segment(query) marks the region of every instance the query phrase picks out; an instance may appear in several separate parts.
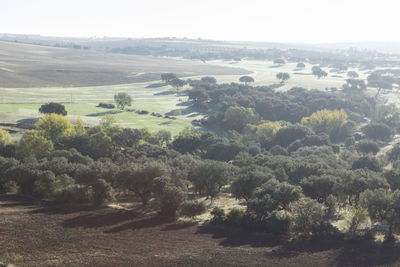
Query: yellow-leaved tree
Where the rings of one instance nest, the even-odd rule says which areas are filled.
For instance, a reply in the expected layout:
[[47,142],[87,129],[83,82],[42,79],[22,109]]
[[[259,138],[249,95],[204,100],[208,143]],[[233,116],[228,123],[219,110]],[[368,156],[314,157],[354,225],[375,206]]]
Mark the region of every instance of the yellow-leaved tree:
[[32,155],[37,158],[41,158],[48,155],[53,148],[53,144],[51,140],[47,139],[36,130],[27,130],[24,134],[20,140],[16,150],[16,157],[22,159],[28,157]]
[[265,140],[273,138],[280,128],[287,126],[287,122],[283,121],[262,121],[261,123],[257,125],[251,124],[246,125],[245,130],[245,137],[251,140],[257,140],[261,142]]
[[38,132],[44,137],[48,140],[50,140],[54,143],[58,139],[63,136],[69,136],[75,133],[75,129],[73,125],[70,120],[62,115],[52,113],[50,114],[46,114],[40,118],[38,122],[35,123],[35,127]]
[[78,117],[74,126],[74,128],[75,134],[80,135],[84,135],[86,131],[84,127],[84,123],[82,119],[79,117]]
[[5,130],[0,128],[0,145],[6,145],[10,143],[11,141],[11,137],[8,131]]
[[331,141],[337,141],[342,140],[348,136],[349,136],[353,127],[353,124],[347,120],[347,113],[343,109],[337,110],[330,110],[325,109],[314,112],[310,117],[304,117],[301,121],[302,124],[311,128],[314,132],[319,133],[325,133],[330,136]]

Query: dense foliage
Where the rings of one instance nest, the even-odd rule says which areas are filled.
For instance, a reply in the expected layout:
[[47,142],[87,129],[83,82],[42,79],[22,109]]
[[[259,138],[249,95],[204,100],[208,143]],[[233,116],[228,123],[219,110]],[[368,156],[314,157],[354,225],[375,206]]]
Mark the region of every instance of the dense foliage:
[[[74,125],[64,116],[52,113],[43,115],[32,130],[27,130],[18,142],[12,142],[7,131],[0,130],[0,192],[5,193],[18,193],[52,201],[74,204],[89,202],[95,205],[104,205],[122,196],[131,198],[158,210],[162,216],[195,216],[206,210],[205,203],[197,200],[201,197],[213,200],[222,194],[230,193],[244,205],[226,212],[218,208],[213,210],[211,222],[300,238],[316,236],[337,235],[339,231],[331,222],[344,210],[349,211],[352,219],[346,232],[351,237],[363,234],[359,226],[365,216],[388,226],[387,240],[398,230],[400,174],[399,168],[400,150],[398,145],[388,150],[380,150],[390,142],[400,123],[400,112],[392,105],[376,105],[375,100],[361,93],[352,95],[348,92],[307,90],[302,88],[293,88],[286,92],[274,91],[275,86],[250,86],[246,84],[217,84],[213,76],[187,82],[193,88],[187,92],[192,105],[207,117],[197,122],[218,134],[189,127],[173,138],[170,132],[163,130],[153,134],[146,129],[126,129],[119,126],[115,117],[111,115],[104,116],[96,127],[85,128],[79,118]],[[170,83],[177,77],[171,74],[163,74],[163,81]]]

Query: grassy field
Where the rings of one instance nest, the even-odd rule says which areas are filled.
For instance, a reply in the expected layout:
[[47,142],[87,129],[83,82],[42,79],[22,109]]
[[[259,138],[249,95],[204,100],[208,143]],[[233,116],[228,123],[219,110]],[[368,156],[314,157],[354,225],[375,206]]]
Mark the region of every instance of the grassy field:
[[[330,88],[335,87],[339,89],[341,88],[347,78],[347,71],[355,70],[360,75],[360,79],[365,79],[368,75],[368,71],[360,71],[357,69],[349,69],[343,73],[329,72],[333,69],[327,68],[322,68],[328,73],[327,77],[319,79],[313,75],[311,69],[313,65],[305,63],[306,67],[302,69],[295,68],[297,63],[287,63],[283,65],[276,65],[271,61],[250,61],[244,60],[239,62],[234,62],[216,61],[209,62],[221,66],[226,66],[236,67],[239,69],[244,69],[251,70],[253,73],[249,75],[255,79],[254,85],[267,85],[281,83],[276,77],[276,74],[280,72],[286,72],[290,74],[290,79],[284,83],[284,85],[278,89],[283,91],[288,90],[294,87],[302,87],[308,89],[316,89],[323,90],[326,88]],[[225,82],[238,82],[241,75],[217,75],[218,82],[222,83]]]
[[[117,117],[118,123],[125,127],[146,128],[155,131],[166,129],[176,134],[189,124],[192,119],[201,118],[201,114],[188,108],[187,97],[159,81],[161,72],[174,72],[181,76],[194,79],[207,75],[215,76],[219,83],[229,82],[237,82],[242,75],[251,75],[255,80],[255,85],[268,85],[280,83],[275,75],[279,72],[288,72],[292,77],[276,90],[287,90],[295,86],[311,89],[340,88],[345,82],[346,72],[340,73],[332,72],[327,68],[323,69],[328,72],[328,77],[319,79],[311,74],[311,64],[306,64],[306,69],[296,69],[296,63],[288,63],[284,65],[276,66],[270,61],[252,61],[244,60],[239,62],[217,61],[212,61],[205,63],[195,60],[189,60],[113,54],[12,43],[0,42],[0,121],[4,123],[16,123],[24,119],[37,118],[41,115],[37,112],[40,105],[51,101],[65,104],[70,117],[73,121],[77,116],[81,116],[87,125],[97,124],[100,118],[108,112],[113,112]],[[118,92],[126,92],[134,98],[133,109],[171,115],[174,110],[180,109],[182,114],[177,116],[175,120],[147,115],[140,115],[134,112],[125,112],[111,111],[96,107],[99,102],[112,103],[114,94]],[[369,73],[356,70],[363,80]]]
[[[65,104],[67,110],[69,114],[68,117],[74,122],[78,116],[82,118],[87,126],[92,126],[98,123],[102,116],[109,114],[115,115],[119,123],[122,127],[137,128],[147,128],[153,131],[157,131],[161,129],[169,130],[174,135],[178,133],[190,124],[191,119],[184,115],[174,116],[177,119],[160,118],[150,115],[152,114],[140,115],[135,112],[123,111],[116,109],[110,110],[97,107],[95,104]],[[28,118],[39,118],[38,108],[40,107],[40,104],[0,104],[0,118],[3,123],[17,123]],[[144,102],[134,106],[134,108],[138,110],[152,110],[152,112],[161,111],[163,109],[152,103]]]

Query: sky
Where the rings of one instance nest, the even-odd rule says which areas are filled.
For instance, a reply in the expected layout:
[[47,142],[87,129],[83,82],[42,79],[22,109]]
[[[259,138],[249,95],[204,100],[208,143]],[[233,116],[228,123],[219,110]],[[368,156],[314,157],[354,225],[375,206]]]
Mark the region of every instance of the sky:
[[154,37],[183,37],[222,40],[308,43],[355,42],[400,42],[399,25],[400,1],[396,0],[243,0],[0,0],[0,33],[31,34],[38,34],[46,36],[105,37],[129,37],[133,38]]

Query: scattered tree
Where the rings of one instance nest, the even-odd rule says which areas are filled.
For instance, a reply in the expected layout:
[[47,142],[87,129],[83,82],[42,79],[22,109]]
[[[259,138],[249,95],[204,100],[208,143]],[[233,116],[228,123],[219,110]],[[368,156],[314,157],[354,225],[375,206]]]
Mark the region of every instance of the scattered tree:
[[132,97],[128,94],[124,92],[120,92],[114,95],[114,100],[116,103],[117,107],[121,109],[122,110],[124,110],[125,106],[131,106],[132,101],[133,101]]
[[64,105],[58,103],[54,103],[52,102],[50,103],[41,105],[40,109],[39,107],[39,112],[43,114],[47,114],[54,113],[65,116],[67,115],[67,112]]
[[284,82],[289,79],[290,79],[290,77],[289,73],[284,72],[280,72],[276,75],[277,79],[278,79],[282,81],[283,82]]
[[246,86],[249,82],[250,83],[254,82],[254,78],[253,78],[249,76],[244,76],[240,77],[239,81],[245,83]]

